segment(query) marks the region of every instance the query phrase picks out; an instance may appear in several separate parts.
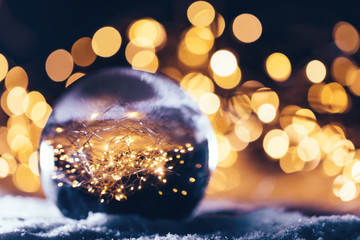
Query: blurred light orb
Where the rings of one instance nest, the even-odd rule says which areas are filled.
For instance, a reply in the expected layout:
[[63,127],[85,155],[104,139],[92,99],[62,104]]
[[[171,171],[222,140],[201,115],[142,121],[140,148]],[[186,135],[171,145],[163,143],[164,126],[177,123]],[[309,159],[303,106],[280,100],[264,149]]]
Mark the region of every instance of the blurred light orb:
[[204,27],[210,25],[213,21],[215,17],[215,10],[211,4],[205,1],[197,1],[192,3],[189,7],[187,11],[187,15],[188,19],[192,25],[199,27]]
[[22,114],[25,112],[24,108],[25,106],[27,109],[28,103],[29,105],[27,97],[26,99],[27,94],[26,90],[24,88],[20,87],[16,87],[12,89],[11,89],[8,94],[7,97],[7,104],[8,108],[13,114],[18,115]]
[[321,61],[317,60],[313,60],[309,62],[306,67],[306,74],[309,80],[313,83],[318,83],[322,82],[325,78],[326,74],[326,68],[324,64]]
[[333,36],[336,46],[343,52],[352,54],[358,51],[359,49],[360,42],[359,38],[359,34],[355,27],[349,23],[348,22],[340,21],[334,27],[333,32]]
[[154,73],[157,71],[159,64],[158,58],[157,57],[153,51],[147,50],[142,50],[135,54],[132,60],[131,64],[133,69],[140,70],[148,72]]
[[270,77],[274,80],[278,82],[282,82],[287,80],[289,77],[291,73],[291,64],[289,60],[286,55],[285,55],[281,53],[277,52],[272,54],[267,58],[266,63],[266,69]]
[[195,54],[201,55],[202,54],[208,53],[212,48],[214,43],[214,38],[213,34],[209,29],[205,28],[198,27],[194,27],[192,28],[191,28],[186,32],[184,41],[186,46],[189,51]]
[[231,52],[227,50],[217,50],[212,56],[210,61],[210,65],[213,72],[217,75],[222,76],[220,77],[225,77],[229,76],[235,72],[238,67],[237,62],[235,55]]
[[92,48],[92,39],[88,37],[84,37],[79,39],[73,44],[71,51],[71,54],[76,65],[83,67],[89,66],[90,65],[95,61],[96,57],[96,55]]
[[246,43],[250,43],[254,42],[259,39],[262,33],[262,25],[258,18],[251,14],[245,13],[236,17],[233,22],[232,29],[235,36],[239,41]]
[[104,27],[103,27],[96,31],[92,38],[92,43],[91,41],[92,48],[96,55],[101,56],[99,57],[107,58],[112,56],[116,54],[120,48],[122,41],[122,39],[120,33],[115,28],[108,26]]
[[199,104],[200,110],[204,113],[210,115],[215,113],[219,110],[220,104],[220,100],[218,96],[212,93],[205,93],[200,97]]
[[261,121],[265,123],[269,123],[273,121],[275,119],[276,115],[276,109],[272,104],[266,103],[260,106],[257,112],[258,116]]
[[2,158],[0,158],[0,178],[4,178],[8,176],[7,175],[9,174],[9,166],[6,160]]
[[70,53],[67,51],[63,49],[58,49],[51,53],[48,57],[46,61],[46,66],[45,64],[46,71],[50,79],[51,79],[56,82],[60,82],[65,80],[69,77],[73,70],[74,64],[73,59]]
[[[189,217],[203,196],[212,170],[216,168],[218,157],[218,150],[215,134],[207,117],[201,113],[198,105],[177,83],[163,76],[126,68],[111,68],[87,75],[70,88],[58,101],[42,133],[40,148],[40,162],[42,185],[47,197],[55,202],[64,215],[73,218],[86,218],[90,212],[104,212],[114,214],[137,214],[150,218],[162,218],[183,219]],[[29,170],[34,176],[36,157],[33,151],[29,151],[28,158],[32,164]],[[20,174],[15,174],[19,187],[32,192],[31,186],[26,186]],[[214,97],[210,94],[210,106]],[[232,158],[226,162],[230,164]],[[20,172],[26,170],[21,167]]]
[[0,83],[3,80],[8,72],[8,68],[9,68],[8,62],[6,58],[3,54],[0,53]]
[[67,87],[76,81],[80,78],[84,76],[86,74],[79,72],[75,72],[77,73],[74,73],[68,78],[66,82],[65,87]]
[[215,21],[213,21],[211,25],[208,26],[208,28],[212,31],[215,38],[219,38],[223,33],[225,29],[226,24],[224,19],[222,15],[218,13],[216,15]]
[[40,180],[38,176],[34,175],[30,168],[23,164],[20,164],[17,169],[14,175],[13,176],[13,181],[16,187],[21,191],[30,193],[37,192],[40,188]]
[[151,18],[144,18],[134,21],[130,26],[128,32],[128,36],[130,40],[131,41],[136,45],[140,47],[146,47],[150,45],[150,44],[154,46],[156,48],[160,48],[164,46],[167,38],[165,29],[162,24],[161,24],[157,21]]
[[21,67],[17,66],[10,69],[5,78],[5,85],[6,89],[10,90],[15,87],[21,87],[25,89],[27,88],[28,84],[28,77],[26,71]]
[[278,159],[282,157],[287,153],[289,146],[289,138],[285,132],[279,129],[273,129],[266,134],[263,141],[263,147],[265,151],[270,157],[274,159]]
[[217,75],[214,71],[213,74],[213,78],[216,84],[220,87],[224,89],[232,89],[236,87],[240,83],[242,75],[239,67],[236,67],[236,69],[233,73],[229,75],[224,77],[224,76]]
[[356,79],[356,75],[352,75],[353,72],[356,72],[357,68],[354,62],[348,58],[344,57],[341,56],[334,59],[331,66],[331,73],[333,78],[343,86],[347,86],[352,85],[352,84]]

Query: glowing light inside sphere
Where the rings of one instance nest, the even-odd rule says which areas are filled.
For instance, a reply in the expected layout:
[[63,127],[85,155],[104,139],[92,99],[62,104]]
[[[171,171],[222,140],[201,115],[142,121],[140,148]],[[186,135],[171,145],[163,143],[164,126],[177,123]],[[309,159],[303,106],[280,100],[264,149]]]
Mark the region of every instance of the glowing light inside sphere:
[[[141,71],[121,68],[104,70],[96,74],[88,74],[68,91],[58,102],[43,132],[41,140],[40,157],[41,175],[45,193],[56,202],[64,215],[75,218],[85,218],[89,211],[115,213],[134,213],[149,217],[184,218],[191,213],[204,192],[211,171],[217,166],[218,152],[215,135],[207,118],[201,113],[197,104],[175,83],[165,78]],[[200,100],[205,97],[205,110],[209,112],[218,110],[220,103],[218,97],[211,93],[204,93]],[[33,106],[33,114],[37,113],[39,116],[31,116],[36,122],[47,109],[47,103],[39,102]],[[30,171],[35,172],[36,155],[30,149],[27,159],[31,159]],[[26,136],[22,136],[17,142],[16,149],[20,151],[27,142]],[[168,198],[175,199],[176,205],[180,207],[174,211],[173,204]],[[68,192],[67,197],[59,197],[64,192]],[[83,201],[80,207],[74,199]],[[145,196],[149,196],[149,201],[143,202]],[[213,110],[214,99],[217,106]],[[192,80],[190,84],[198,84]]]

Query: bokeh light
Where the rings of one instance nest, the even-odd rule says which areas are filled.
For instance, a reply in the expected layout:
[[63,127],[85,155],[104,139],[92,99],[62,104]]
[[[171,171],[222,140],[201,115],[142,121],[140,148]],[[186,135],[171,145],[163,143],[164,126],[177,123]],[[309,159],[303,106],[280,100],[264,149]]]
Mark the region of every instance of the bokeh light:
[[236,38],[242,42],[246,43],[250,43],[255,41],[260,38],[260,37],[262,33],[262,27],[261,23],[257,17],[251,14],[245,13],[236,17],[233,22],[232,29],[234,34]]
[[74,64],[73,59],[70,53],[67,51],[63,49],[58,49],[50,54],[46,61],[46,66],[45,64],[46,71],[50,79],[51,79],[56,82],[60,82],[65,80],[69,77],[73,70]]
[[215,11],[212,5],[209,3],[205,1],[197,1],[192,3],[189,7],[187,11],[187,15],[188,19],[192,25],[199,27],[204,27],[210,25],[213,21],[215,17]]
[[149,46],[150,44],[157,48],[159,48],[163,47],[166,42],[167,37],[166,35],[165,28],[160,23],[155,20],[151,18],[143,18],[145,19],[140,19],[133,22],[130,26],[128,32],[128,36],[130,40],[131,41],[135,44],[140,47]]
[[227,50],[217,50],[212,56],[210,61],[210,65],[213,72],[217,75],[222,77],[226,77],[232,75],[236,70],[238,68],[237,64],[237,60],[234,54],[231,52]]
[[212,93],[206,93],[202,95],[199,100],[199,106],[201,111],[206,114],[213,114],[217,112],[220,106],[220,101],[218,96]]
[[333,37],[336,45],[341,51],[348,53],[354,53],[358,51],[360,42],[359,38],[359,34],[355,27],[350,24],[351,23],[341,21],[337,23],[334,27],[333,33]]
[[68,78],[66,82],[65,87],[67,87],[76,81],[80,78],[84,76],[86,74],[79,72],[75,72],[77,73],[74,73]]
[[21,87],[25,89],[27,88],[28,84],[28,78],[27,74],[23,68],[18,66],[11,68],[10,70],[7,74],[5,80],[5,87],[9,90],[10,90],[15,87]]
[[276,52],[272,54],[267,58],[266,63],[266,69],[270,77],[274,80],[280,82],[286,81],[289,77],[291,73],[291,64],[289,60],[284,54]]
[[273,129],[266,134],[263,141],[263,147],[265,151],[271,158],[278,159],[282,157],[287,153],[289,145],[289,138],[285,132],[279,129]]
[[71,54],[76,65],[83,67],[89,66],[90,65],[95,61],[96,57],[96,55],[92,48],[92,39],[88,37],[83,37],[76,41],[73,45],[71,50]]
[[92,38],[92,43],[91,41],[92,48],[96,55],[101,56],[99,57],[107,58],[112,56],[116,54],[120,48],[122,41],[121,35],[120,34],[115,28],[108,26],[106,26],[96,31]]
[[6,58],[3,54],[0,53],[0,83],[3,80],[8,72],[8,68],[9,68],[8,62]]
[[321,61],[317,60],[313,60],[309,62],[306,67],[306,74],[309,80],[313,83],[318,83],[322,82],[325,78],[326,74],[326,68],[324,64]]

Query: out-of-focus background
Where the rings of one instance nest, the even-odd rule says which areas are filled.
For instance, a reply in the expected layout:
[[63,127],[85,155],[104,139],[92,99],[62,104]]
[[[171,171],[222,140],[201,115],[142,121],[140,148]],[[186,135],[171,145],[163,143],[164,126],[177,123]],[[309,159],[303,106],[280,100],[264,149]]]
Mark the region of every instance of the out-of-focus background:
[[45,1],[0,0],[0,87],[1,99],[0,122],[0,194],[43,196],[39,179],[38,150],[40,136],[57,98],[77,79],[96,70],[114,66],[130,66],[135,69],[168,75],[177,81],[193,95],[203,113],[208,115],[216,133],[219,146],[219,166],[212,176],[206,197],[264,204],[285,205],[321,211],[356,212],[360,207],[359,189],[360,169],[359,135],[360,131],[360,70],[358,66],[360,40],[358,30],[360,26],[358,15],[359,4],[354,2],[328,1],[324,2],[304,1],[300,4],[284,1],[253,2],[249,1],[140,1]]

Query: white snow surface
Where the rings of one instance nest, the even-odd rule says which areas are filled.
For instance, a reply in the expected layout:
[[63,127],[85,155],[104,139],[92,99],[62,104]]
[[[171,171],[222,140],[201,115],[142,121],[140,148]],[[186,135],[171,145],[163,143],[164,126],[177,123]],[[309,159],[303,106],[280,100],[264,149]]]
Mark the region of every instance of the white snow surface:
[[138,216],[126,215],[108,215],[101,213],[90,214],[88,218],[83,220],[75,220],[63,217],[56,207],[48,201],[43,199],[15,196],[2,196],[0,200],[0,239],[139,239],[143,240],[152,239],[184,239],[188,240],[197,239],[317,239],[321,240],[334,239],[360,239],[360,218],[353,215],[308,216],[299,212],[276,208],[263,208],[244,211],[244,207],[240,204],[230,204],[224,201],[204,201],[196,218],[180,222],[168,220],[149,220]]

